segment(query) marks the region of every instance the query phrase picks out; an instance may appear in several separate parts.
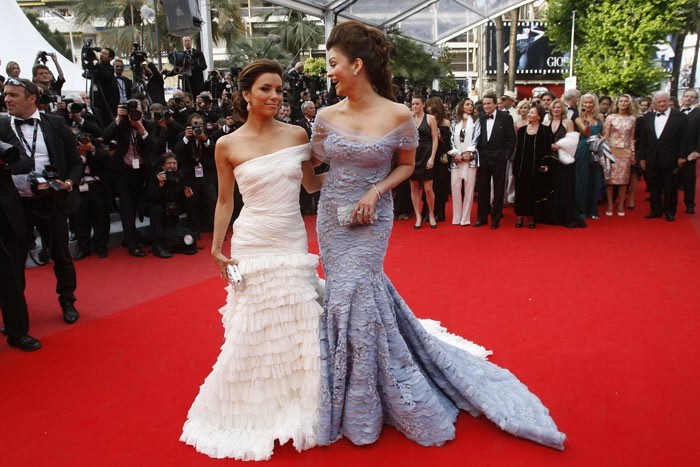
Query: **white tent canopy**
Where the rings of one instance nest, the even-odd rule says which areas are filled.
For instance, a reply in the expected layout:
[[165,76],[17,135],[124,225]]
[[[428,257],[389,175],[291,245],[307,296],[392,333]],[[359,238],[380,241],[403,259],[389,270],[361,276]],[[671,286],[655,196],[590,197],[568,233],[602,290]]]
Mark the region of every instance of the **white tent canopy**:
[[[14,61],[20,64],[22,78],[31,79],[31,69],[34,63],[38,51],[45,51],[51,53],[56,53],[59,63],[63,71],[66,82],[63,88],[63,93],[74,91],[84,91],[86,87],[86,81],[82,76],[82,69],[56,51],[33,26],[15,1],[3,2],[5,7],[0,18],[0,59],[2,63],[0,74],[5,75],[5,66],[10,61]],[[56,72],[53,63],[50,59],[47,64],[55,76]]]

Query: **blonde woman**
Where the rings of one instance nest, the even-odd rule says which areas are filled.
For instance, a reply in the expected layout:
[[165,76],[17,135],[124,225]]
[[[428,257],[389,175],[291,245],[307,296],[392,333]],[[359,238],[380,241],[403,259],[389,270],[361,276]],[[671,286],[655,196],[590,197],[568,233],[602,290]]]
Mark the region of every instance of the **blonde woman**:
[[624,208],[626,195],[626,189],[630,181],[631,168],[635,161],[635,142],[634,138],[636,119],[638,115],[635,102],[629,94],[621,95],[613,106],[611,112],[606,119],[604,125],[604,135],[610,146],[616,163],[612,165],[609,173],[606,178],[607,203],[606,216],[613,216],[614,187],[619,187],[617,210],[618,216],[625,216]]
[[601,133],[603,129],[603,118],[600,114],[597,97],[589,92],[581,97],[579,107],[579,117],[575,119],[576,131],[580,132],[581,136],[575,158],[575,203],[579,222],[585,222],[585,218],[599,219],[597,196],[602,182],[602,168],[591,159],[591,152],[587,140],[591,136]]

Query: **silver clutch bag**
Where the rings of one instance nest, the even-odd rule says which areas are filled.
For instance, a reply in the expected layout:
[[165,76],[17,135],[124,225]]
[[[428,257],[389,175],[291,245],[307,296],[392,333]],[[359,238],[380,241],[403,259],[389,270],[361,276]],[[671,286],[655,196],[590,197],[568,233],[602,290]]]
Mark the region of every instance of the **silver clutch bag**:
[[245,282],[244,278],[239,269],[237,265],[233,264],[229,264],[226,268],[227,278],[228,281],[236,292],[238,293],[242,292],[245,288]]
[[[356,204],[351,204],[343,206],[337,208],[337,216],[338,222],[340,226],[361,225],[367,225],[365,224],[359,224],[356,219],[354,223],[352,220],[352,216],[356,206]],[[374,220],[378,219],[378,214],[375,209],[374,216]]]

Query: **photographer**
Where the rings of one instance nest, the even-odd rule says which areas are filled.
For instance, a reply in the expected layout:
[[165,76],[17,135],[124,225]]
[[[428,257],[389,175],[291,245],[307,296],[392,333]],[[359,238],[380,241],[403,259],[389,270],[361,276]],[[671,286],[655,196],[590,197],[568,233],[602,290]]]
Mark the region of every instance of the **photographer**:
[[[65,79],[63,71],[58,61],[56,53],[48,53],[40,50],[37,55],[32,71],[33,79],[34,83],[42,87],[45,91],[49,91],[48,95],[57,96],[61,96],[62,88],[65,83]],[[53,75],[47,65],[46,65],[49,56],[51,58],[57,70],[58,78],[54,79]]]
[[[67,218],[75,212],[80,202],[80,198],[76,189],[82,175],[82,165],[73,134],[62,118],[40,113],[35,105],[39,90],[35,84],[27,80],[8,79],[5,88],[5,97],[11,121],[5,120],[0,128],[0,134],[5,134],[7,125],[14,131],[20,143],[18,148],[25,151],[34,162],[34,171],[30,176],[14,175],[13,180],[20,194],[27,221],[36,226],[43,238],[47,239],[50,256],[53,261],[57,283],[56,287],[65,323],[72,324],[78,320],[79,314],[75,307],[76,274],[68,246],[68,227]],[[28,252],[25,245],[23,249],[25,259]]]
[[[88,134],[80,133],[76,136],[78,149],[83,163],[83,173],[78,189],[81,199],[81,203],[76,213],[75,220],[77,234],[78,250],[74,260],[80,260],[91,255],[93,249],[101,259],[108,256],[107,243],[109,238],[110,226],[108,200],[108,194],[101,179],[106,169],[109,159],[108,151],[103,148],[95,146]],[[94,234],[91,241],[91,231]]]
[[204,90],[210,93],[213,100],[217,102],[221,97],[222,94],[226,87],[226,82],[222,78],[218,70],[213,70],[209,72],[207,80],[204,85]]
[[174,150],[178,142],[178,136],[184,132],[185,127],[176,121],[173,117],[172,111],[160,104],[152,104],[150,108],[151,112],[152,120],[154,124],[154,132],[159,140],[159,150],[155,155],[158,159],[152,162],[151,167],[158,167],[160,160],[160,155],[166,152]]
[[72,128],[74,134],[83,133],[96,138],[102,136],[102,131],[94,115],[86,113],[87,107],[80,95],[76,94],[69,94],[64,98],[59,106],[63,106],[68,125]]
[[190,225],[197,236],[202,228],[210,229],[213,225],[213,219],[217,196],[217,181],[216,166],[214,158],[214,146],[210,140],[214,130],[210,123],[208,128],[199,114],[195,113],[190,116],[184,134],[175,149],[175,153],[179,160],[185,184],[193,189],[194,195],[188,199],[188,205],[187,214]]
[[207,66],[204,55],[201,51],[197,50],[192,47],[192,38],[185,35],[182,39],[185,55],[185,61],[180,73],[183,82],[183,86],[182,90],[196,96],[204,90],[204,76],[203,72],[207,69]]
[[24,258],[22,252],[25,248],[26,222],[21,201],[10,174],[26,174],[32,170],[32,161],[24,152],[17,149],[20,144],[10,125],[10,118],[0,116],[0,309],[4,326],[3,332],[7,335],[7,342],[12,347],[16,347],[24,351],[34,351],[42,347],[40,341],[28,335],[29,327],[29,316],[24,291],[25,287]]
[[151,104],[160,104],[165,105],[166,103],[164,91],[164,81],[162,73],[159,71],[153,62],[143,63],[143,74],[146,79],[146,84],[145,88]]
[[[118,88],[116,81],[114,68],[111,63],[114,58],[115,54],[113,50],[108,48],[101,49],[97,64],[89,60],[95,58],[93,49],[89,49],[83,48],[83,67],[88,69],[92,82],[93,88],[92,93],[93,99],[93,104],[100,109],[105,123],[114,119],[120,98]],[[88,56],[93,53],[93,57]]]
[[213,106],[213,102],[211,94],[204,90],[196,99],[196,107],[195,112],[201,115],[206,122],[216,123],[219,118],[224,117],[220,113],[218,109]]
[[123,77],[124,63],[121,59],[117,59],[113,62],[115,82],[116,82],[119,99],[118,101],[119,105],[125,105],[128,100],[132,98],[133,86],[132,80],[124,76]]
[[110,124],[104,132],[104,140],[109,141],[115,140],[117,144],[110,164],[114,177],[116,193],[119,198],[119,210],[127,249],[132,256],[141,257],[147,256],[139,247],[136,225],[137,205],[144,195],[144,186],[148,173],[148,166],[153,152],[158,150],[159,142],[153,131],[153,123],[143,120],[140,100],[129,100],[127,104],[118,107],[116,121]]
[[172,250],[176,250],[186,254],[193,254],[197,252],[194,234],[188,229],[180,224],[179,218],[189,200],[193,195],[193,190],[183,180],[178,170],[178,161],[174,153],[167,153],[161,158],[160,171],[153,177],[149,187],[150,214],[151,224],[151,234],[153,241],[153,255],[160,258],[172,258]]
[[175,120],[179,123],[184,126],[193,110],[191,107],[191,99],[182,91],[178,90],[173,93],[173,97],[168,102],[168,107],[171,111]]

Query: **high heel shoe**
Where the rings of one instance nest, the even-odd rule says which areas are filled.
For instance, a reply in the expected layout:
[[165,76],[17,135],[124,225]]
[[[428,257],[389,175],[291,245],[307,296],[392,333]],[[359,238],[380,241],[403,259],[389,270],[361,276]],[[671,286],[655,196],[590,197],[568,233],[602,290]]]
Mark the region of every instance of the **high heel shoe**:
[[535,219],[531,219],[530,218],[528,227],[531,229],[535,229],[536,227]]
[[515,224],[515,228],[522,228],[523,224],[523,217],[518,217]]
[[421,228],[423,220],[421,217],[417,217],[416,219],[417,223],[415,224],[414,225],[414,229],[417,230]]
[[431,229],[436,229],[437,227],[437,222],[434,216],[432,219],[433,220],[429,220],[429,224]]

